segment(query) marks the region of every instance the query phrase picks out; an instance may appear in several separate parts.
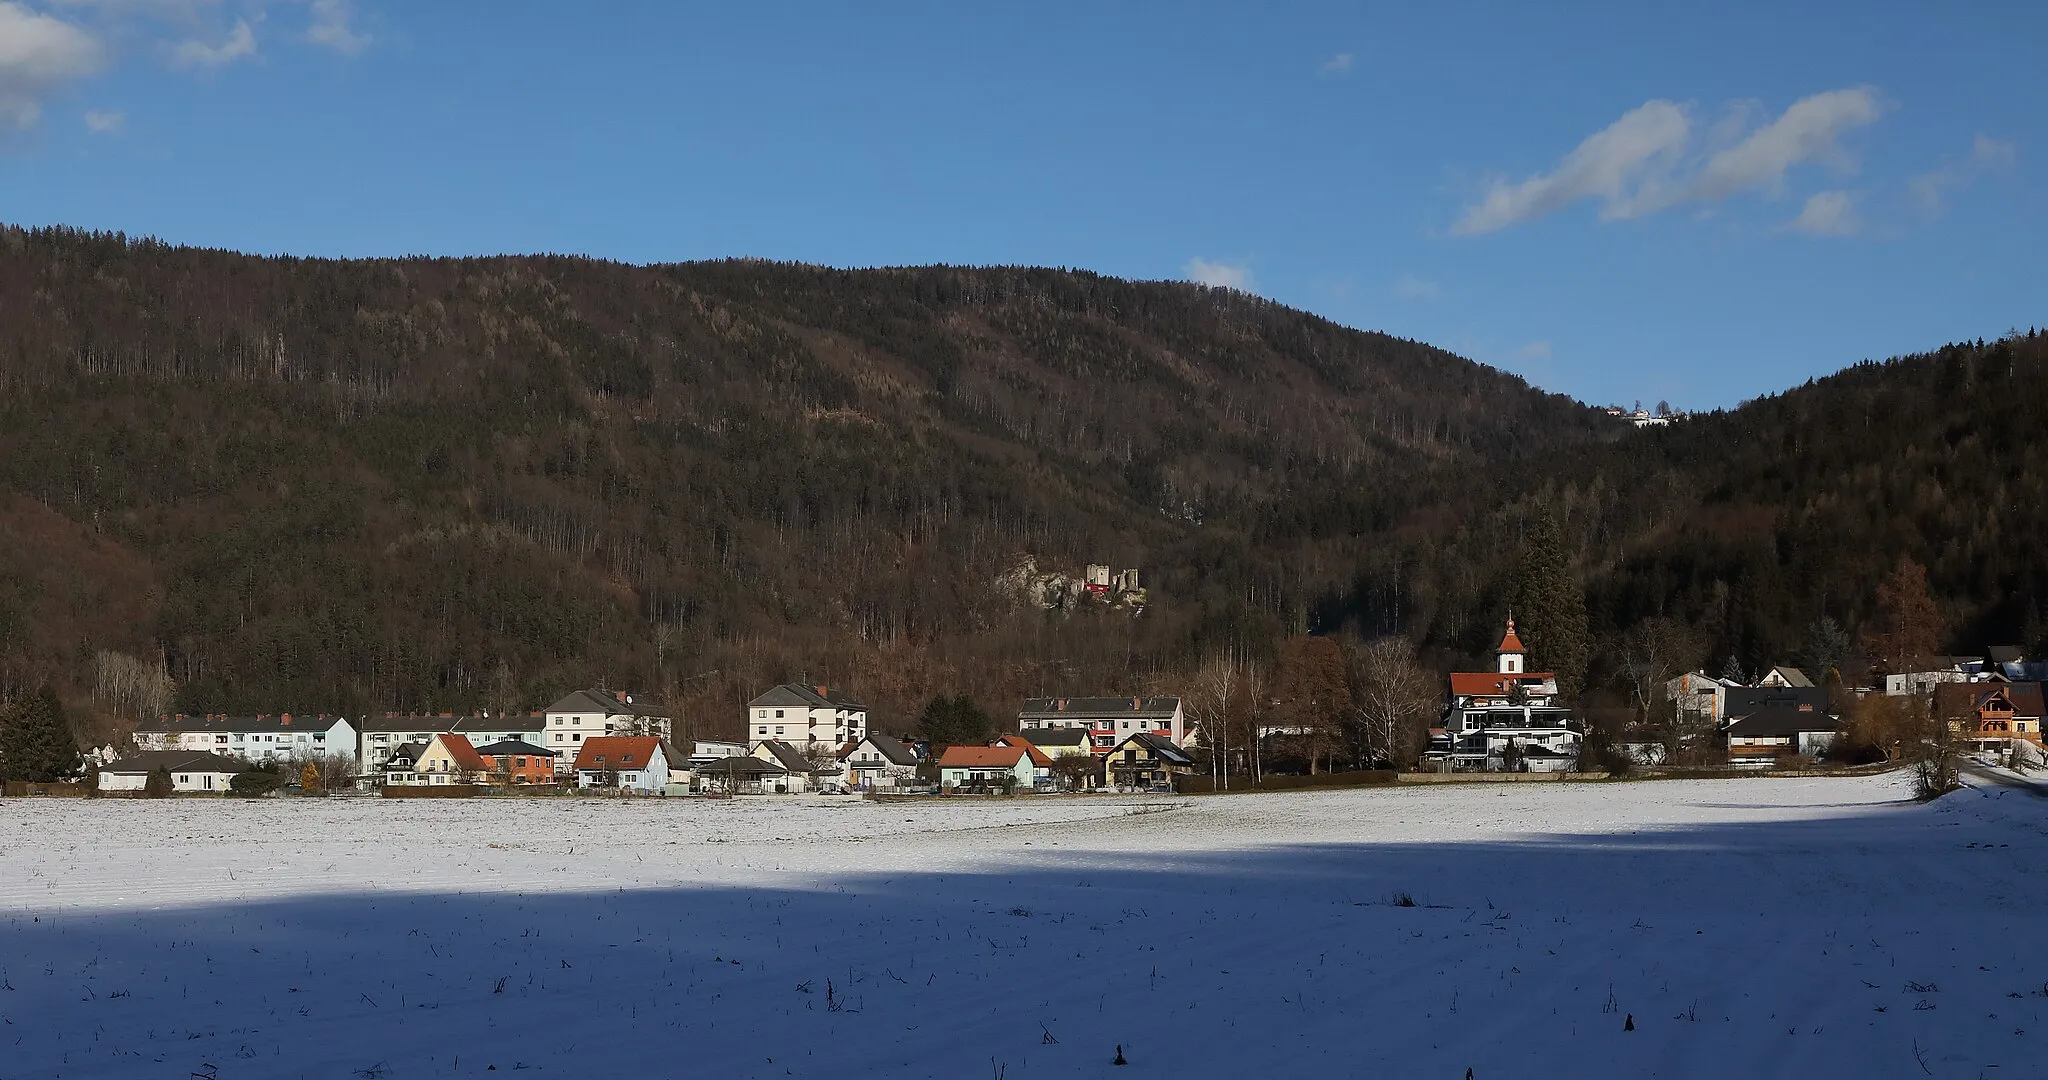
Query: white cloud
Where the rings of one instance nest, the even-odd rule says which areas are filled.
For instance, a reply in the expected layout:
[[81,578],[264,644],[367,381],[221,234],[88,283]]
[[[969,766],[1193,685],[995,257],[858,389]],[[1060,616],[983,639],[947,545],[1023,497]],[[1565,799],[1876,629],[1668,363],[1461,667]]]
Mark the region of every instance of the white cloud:
[[1206,286],[1227,288],[1248,293],[1254,291],[1254,281],[1249,267],[1241,264],[1235,265],[1196,257],[1189,260],[1183,267],[1183,273],[1186,279]]
[[311,42],[324,46],[344,55],[354,55],[364,50],[373,40],[370,36],[353,30],[350,25],[354,13],[348,0],[312,0],[313,21],[306,35]]
[[1863,224],[1855,211],[1853,194],[1845,191],[1832,190],[1815,193],[1807,199],[1799,215],[1782,227],[1787,230],[1817,236],[1849,236],[1859,232]]
[[1335,55],[1321,64],[1319,68],[1320,75],[1333,76],[1348,73],[1354,68],[1355,55],[1346,51]]
[[1392,287],[1393,295],[1398,299],[1410,301],[1421,300],[1433,300],[1441,298],[1443,290],[1437,282],[1423,279],[1411,274],[1404,273],[1397,278]]
[[1553,352],[1551,343],[1546,340],[1531,341],[1515,353],[1518,359],[1528,360],[1533,359],[1549,359]]
[[105,50],[94,36],[77,26],[47,14],[36,12],[10,0],[0,0],[0,129],[26,129],[38,122],[44,98],[71,82],[99,71],[105,62]]
[[1990,168],[2009,168],[2016,163],[2017,153],[2015,144],[2009,141],[1998,140],[1980,133],[1973,140],[1972,162],[1980,166]]
[[175,66],[209,68],[220,67],[241,58],[254,55],[258,49],[252,25],[245,19],[239,19],[235,24],[226,40],[219,45],[211,45],[199,40],[187,40],[179,43],[172,52],[172,61]]
[[1684,110],[1670,101],[1654,100],[1632,110],[1601,131],[1583,140],[1553,171],[1529,177],[1519,183],[1495,182],[1481,202],[1469,208],[1452,230],[1461,235],[1478,235],[1552,213],[1587,198],[1598,198],[1612,207],[1624,204],[1642,185],[1668,172],[1690,138],[1690,122]]
[[1711,203],[1752,188],[1778,189],[1790,167],[1811,160],[1830,160],[1847,169],[1853,164],[1839,146],[1839,137],[1844,131],[1874,123],[1883,109],[1874,88],[1862,87],[1818,93],[1794,103],[1778,119],[1753,132],[1741,142],[1710,157],[1696,179],[1688,197]]
[[94,134],[112,133],[119,130],[125,124],[125,113],[119,110],[90,110],[83,114],[83,121],[87,129]]
[[1603,221],[1648,215],[1686,202],[1717,203],[1748,191],[1780,192],[1790,169],[1809,161],[1827,161],[1846,171],[1855,164],[1839,142],[1845,132],[1875,122],[1884,108],[1874,88],[1860,87],[1823,92],[1797,101],[1777,118],[1744,135],[1749,111],[1740,105],[1698,139],[1688,107],[1655,99],[1625,114],[1607,128],[1585,139],[1552,171],[1515,183],[1495,180],[1479,203],[1469,206],[1452,231],[1464,235],[1482,234],[1547,215],[1581,201],[1599,200]]
[[1966,160],[1908,178],[1908,188],[1929,214],[1938,214],[1945,210],[1947,192],[1966,188],[1985,173],[2010,169],[2017,163],[2017,149],[2012,142],[1999,140],[1980,133],[1974,138],[1970,155]]

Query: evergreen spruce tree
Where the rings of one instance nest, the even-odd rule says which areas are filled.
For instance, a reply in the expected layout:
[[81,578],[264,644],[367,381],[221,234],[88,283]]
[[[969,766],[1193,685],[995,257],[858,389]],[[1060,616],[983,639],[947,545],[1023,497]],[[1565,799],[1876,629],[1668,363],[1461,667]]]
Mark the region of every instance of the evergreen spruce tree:
[[0,779],[38,783],[53,782],[75,776],[79,770],[81,755],[66,721],[63,707],[52,688],[44,686],[0,711]]
[[1526,526],[1516,572],[1513,613],[1520,636],[1529,649],[1531,670],[1554,672],[1561,694],[1568,698],[1575,696],[1581,685],[1590,653],[1588,620],[1583,583],[1556,517],[1547,506],[1534,512]]
[[1853,650],[1853,644],[1846,630],[1833,617],[1823,616],[1809,626],[1802,654],[1801,668],[1817,686],[1827,685],[1829,673],[1838,671]]

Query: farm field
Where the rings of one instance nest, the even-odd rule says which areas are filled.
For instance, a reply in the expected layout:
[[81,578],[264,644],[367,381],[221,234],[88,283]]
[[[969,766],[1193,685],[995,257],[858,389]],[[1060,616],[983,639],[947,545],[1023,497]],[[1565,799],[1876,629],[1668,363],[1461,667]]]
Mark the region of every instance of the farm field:
[[2016,789],[1964,790],[1927,807],[1906,802],[1903,777],[1446,786],[1230,796],[918,802],[493,800],[0,801],[0,1077],[434,1077],[449,1076],[986,1077],[1465,1076],[2048,1076],[2048,951],[2038,944],[2048,881],[2048,802]]

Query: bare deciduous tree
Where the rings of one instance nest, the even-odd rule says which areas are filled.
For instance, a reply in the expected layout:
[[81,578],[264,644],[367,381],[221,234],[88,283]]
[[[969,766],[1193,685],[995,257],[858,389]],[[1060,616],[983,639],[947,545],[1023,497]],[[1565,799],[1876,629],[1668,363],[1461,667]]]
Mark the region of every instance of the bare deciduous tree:
[[1352,681],[1365,758],[1399,767],[1419,757],[1418,729],[1424,731],[1441,702],[1435,678],[1416,663],[1414,649],[1404,638],[1385,637],[1364,644],[1352,652]]
[[1229,722],[1232,702],[1238,687],[1239,667],[1229,655],[1213,655],[1190,678],[1184,700],[1186,710],[1197,725],[1203,744],[1210,751],[1212,778],[1219,789],[1228,787]]

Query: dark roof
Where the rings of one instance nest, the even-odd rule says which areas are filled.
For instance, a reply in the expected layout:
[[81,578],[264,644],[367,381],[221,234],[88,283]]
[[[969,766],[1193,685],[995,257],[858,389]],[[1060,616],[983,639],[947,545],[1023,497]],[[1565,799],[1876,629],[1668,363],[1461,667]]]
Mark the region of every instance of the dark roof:
[[475,748],[477,753],[483,756],[524,755],[536,755],[552,757],[556,756],[558,752],[517,739],[506,739]]
[[776,763],[748,755],[724,757],[695,767],[693,771],[699,775],[748,775],[753,776],[785,774],[789,771]]
[[1169,739],[1149,732],[1138,732],[1131,735],[1118,744],[1120,750],[1124,744],[1136,742],[1148,748],[1156,759],[1175,765],[1192,765],[1194,759]]
[[1802,733],[1832,733],[1841,730],[1840,720],[1822,710],[1807,711],[1788,706],[1770,706],[1731,717],[1726,726],[1727,734],[1749,738],[1792,737]]
[[1732,717],[1770,708],[1806,708],[1815,712],[1825,712],[1828,705],[1826,688],[1810,687],[1729,687],[1724,691],[1723,715]]
[[1052,749],[1081,748],[1089,745],[1090,734],[1087,729],[1079,727],[1025,727],[1019,734],[1037,746]]
[[866,711],[866,706],[845,693],[828,687],[815,687],[792,683],[785,683],[777,686],[748,703],[748,707],[777,707],[828,708]]
[[537,715],[507,715],[501,716],[465,715],[415,715],[366,716],[357,726],[363,733],[400,733],[407,732],[456,733],[463,734],[542,730],[545,726],[545,717]]
[[241,760],[208,752],[181,750],[141,752],[100,767],[101,774],[147,774],[160,766],[171,772],[200,772],[239,773],[251,767]]
[[608,716],[627,715],[667,719],[668,715],[665,710],[646,702],[629,702],[620,700],[617,695],[601,690],[578,690],[572,692],[549,707],[546,713],[601,713]]
[[766,740],[762,745],[768,748],[785,771],[824,775],[839,772],[837,766],[820,766],[813,763],[793,746],[780,740]]
[[418,759],[427,749],[427,744],[422,742],[408,742],[396,747],[386,761],[386,768],[390,769],[395,762],[402,758],[411,763],[416,763]]
[[2044,716],[2044,697],[2042,684],[2037,682],[1988,682],[1984,683],[1946,683],[1935,686],[1934,701],[1937,713],[1945,718],[1960,718],[1966,713],[1974,713],[1988,697],[2001,694],[2011,702],[2016,716],[2032,718]]
[[[900,740],[886,735],[870,734],[864,741],[874,746],[889,763],[901,766],[917,765],[919,759],[916,752]],[[857,750],[860,744],[855,744],[852,749]]]
[[1169,719],[1179,707],[1181,699],[1177,697],[1097,697],[1051,698],[1028,698],[1019,713],[1020,726],[1030,726],[1029,722],[1035,720],[1076,720],[1094,717],[1132,717]]
[[1992,646],[1987,649],[1987,659],[1996,664],[2020,663],[2025,659],[2024,650],[2018,646]]
[[325,732],[338,722],[348,720],[345,716],[279,714],[275,716],[165,716],[139,724],[135,730],[139,733],[207,732],[217,733],[248,732],[314,731]]
[[1792,688],[1807,688],[1815,686],[1812,680],[1799,668],[1787,665],[1780,665],[1772,668],[1771,672],[1776,674]]

